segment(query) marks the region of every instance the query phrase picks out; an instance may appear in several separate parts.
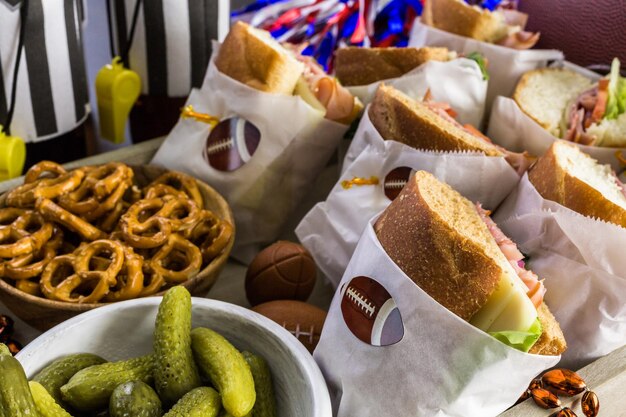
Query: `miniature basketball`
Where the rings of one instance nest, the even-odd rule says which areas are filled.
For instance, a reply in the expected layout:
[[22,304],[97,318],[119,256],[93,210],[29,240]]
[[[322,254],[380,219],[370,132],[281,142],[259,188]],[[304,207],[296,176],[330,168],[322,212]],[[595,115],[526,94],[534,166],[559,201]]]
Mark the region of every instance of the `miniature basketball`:
[[278,241],[261,251],[253,260],[249,266],[246,274],[245,287],[247,298],[252,306],[274,300],[296,300],[305,301],[310,295],[315,284],[317,270],[314,260],[308,251],[301,245],[286,241]]

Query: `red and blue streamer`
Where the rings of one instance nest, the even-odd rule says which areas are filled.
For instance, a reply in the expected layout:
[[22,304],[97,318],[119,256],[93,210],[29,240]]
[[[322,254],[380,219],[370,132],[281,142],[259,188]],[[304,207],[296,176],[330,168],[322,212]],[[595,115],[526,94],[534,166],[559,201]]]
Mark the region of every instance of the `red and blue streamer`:
[[242,20],[269,31],[278,41],[303,45],[303,54],[313,56],[328,71],[332,70],[333,53],[340,46],[406,46],[414,19],[422,13],[422,0],[258,0],[248,6],[231,14],[233,20]]

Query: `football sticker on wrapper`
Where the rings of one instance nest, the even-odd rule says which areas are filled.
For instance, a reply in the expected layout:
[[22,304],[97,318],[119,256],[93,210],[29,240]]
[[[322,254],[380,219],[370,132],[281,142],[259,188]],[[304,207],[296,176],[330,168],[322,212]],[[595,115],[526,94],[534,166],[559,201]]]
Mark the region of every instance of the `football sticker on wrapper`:
[[400,312],[395,302],[389,293],[380,283],[369,277],[361,276],[354,278],[342,287],[341,310],[346,325],[355,336],[362,341],[374,346],[388,346],[399,342],[404,337],[404,328]]
[[414,172],[413,168],[407,167],[399,167],[390,171],[386,176],[383,183],[383,189],[385,194],[389,200],[393,201],[400,193],[408,181],[410,177]]
[[215,126],[210,133],[207,139],[204,151],[204,157],[210,166],[220,171],[224,171],[229,172],[234,171],[246,164],[251,158],[258,148],[261,138],[261,134],[258,128],[247,120],[238,117],[234,117],[222,121]]

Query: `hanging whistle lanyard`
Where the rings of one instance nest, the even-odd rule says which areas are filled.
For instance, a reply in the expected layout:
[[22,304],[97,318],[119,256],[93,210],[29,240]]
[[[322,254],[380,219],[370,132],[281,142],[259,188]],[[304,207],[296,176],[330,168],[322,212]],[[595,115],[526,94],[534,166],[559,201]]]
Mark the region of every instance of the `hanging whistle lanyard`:
[[128,68],[128,57],[133,40],[138,19],[139,11],[142,0],[136,0],[132,20],[129,38],[124,50],[121,55],[116,55],[114,50],[110,6],[110,0],[107,0],[107,18],[109,29],[109,40],[111,52],[112,62],[101,69],[96,76],[96,91],[101,137],[118,144],[123,142],[126,122],[130,112],[141,91],[141,80],[138,74]]
[[21,175],[24,166],[26,153],[24,140],[16,136],[11,136],[11,125],[14,113],[17,93],[17,84],[19,69],[24,42],[24,37],[28,11],[28,0],[23,0],[20,10],[20,31],[18,41],[18,47],[17,51],[13,77],[13,81],[7,115],[4,124],[0,124],[0,181],[7,180]]

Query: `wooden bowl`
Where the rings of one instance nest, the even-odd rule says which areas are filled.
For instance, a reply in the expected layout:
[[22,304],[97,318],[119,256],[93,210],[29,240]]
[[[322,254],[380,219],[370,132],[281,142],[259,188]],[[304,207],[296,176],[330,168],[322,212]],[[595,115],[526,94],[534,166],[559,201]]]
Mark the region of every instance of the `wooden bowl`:
[[[41,331],[47,330],[62,322],[83,312],[112,303],[71,303],[51,300],[46,298],[30,295],[19,290],[0,277],[0,301],[19,318],[33,327]],[[214,259],[194,277],[181,284],[189,290],[192,295],[201,297],[206,295],[217,279],[221,271],[226,264],[234,243],[235,231],[235,226],[232,212],[228,204],[221,195],[208,185],[200,181],[196,180],[204,201],[205,208],[214,212],[218,218],[228,221],[233,225],[233,234],[229,243],[219,256]],[[134,182],[141,187],[146,185],[168,170],[160,167],[148,165],[136,166],[131,166],[135,175]],[[5,206],[6,194],[0,196],[0,208]],[[156,296],[164,294],[160,292]]]

